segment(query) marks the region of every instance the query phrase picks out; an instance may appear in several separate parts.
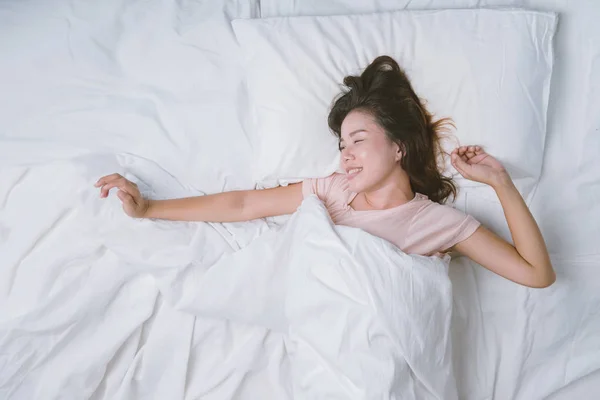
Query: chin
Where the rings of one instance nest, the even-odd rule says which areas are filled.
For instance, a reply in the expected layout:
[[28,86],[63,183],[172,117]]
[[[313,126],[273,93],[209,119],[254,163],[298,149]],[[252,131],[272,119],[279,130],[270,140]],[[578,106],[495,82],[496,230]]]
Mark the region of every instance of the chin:
[[348,190],[354,193],[359,193],[365,191],[365,189],[366,185],[365,185],[355,178],[356,179],[350,180],[348,182]]

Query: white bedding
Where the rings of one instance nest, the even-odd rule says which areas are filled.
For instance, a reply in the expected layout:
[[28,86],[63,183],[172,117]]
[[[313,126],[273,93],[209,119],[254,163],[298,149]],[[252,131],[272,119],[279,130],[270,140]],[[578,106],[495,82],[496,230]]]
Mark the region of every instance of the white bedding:
[[[57,0],[52,2],[8,0],[0,4],[0,106],[0,399],[93,398],[282,399],[291,396],[291,366],[281,334],[258,326],[191,315],[171,307],[146,269],[148,265],[177,268],[183,260],[209,265],[271,229],[263,220],[245,224],[204,224],[130,220],[119,211],[117,199],[99,200],[91,185],[102,173],[129,172],[154,197],[172,197],[251,187],[250,148],[244,129],[247,115],[238,48],[229,21],[238,17],[350,13],[407,8],[452,8],[486,6],[519,6],[560,13],[542,176],[530,203],[548,244],[559,281],[546,291],[518,287],[461,258],[452,261],[450,268],[454,298],[452,320],[454,374],[460,399],[556,399],[589,398],[600,392],[600,250],[600,159],[595,155],[600,145],[600,34],[598,5],[594,0],[392,1],[256,1],[228,0],[205,2],[156,0],[145,2],[109,0],[95,3]],[[500,208],[489,189],[464,191],[457,204],[506,237],[508,233]],[[115,159],[114,152],[127,152]]]
[[[34,167],[5,169],[5,175],[15,183],[3,190],[4,207],[2,217],[2,293],[0,329],[0,346],[2,353],[0,380],[0,398],[21,399],[105,398],[110,399],[157,398],[204,398],[208,399],[247,398],[255,394],[265,398],[282,398],[282,387],[268,382],[279,382],[280,370],[262,368],[270,356],[276,359],[283,350],[281,339],[259,327],[238,324],[228,321],[197,318],[166,305],[153,278],[148,275],[148,266],[177,267],[182,260],[210,263],[252,238],[237,234],[238,244],[225,229],[206,224],[172,223],[133,220],[124,216],[115,197],[102,202],[90,185],[98,174],[109,170],[141,176],[154,189],[147,194],[157,198],[172,194],[194,195],[199,193],[185,190],[167,173],[151,162],[133,157],[87,156],[82,158],[45,164]],[[44,201],[44,208],[34,205],[40,201]]]
[[240,251],[227,255],[210,265],[206,261],[190,263],[186,255],[172,257],[183,267],[166,269],[160,262],[155,273],[151,265],[144,270],[152,272],[168,302],[176,309],[195,315],[261,326],[282,333],[289,361],[291,398],[298,399],[326,398],[331,399],[457,399],[456,386],[452,370],[450,327],[452,303],[451,285],[447,273],[449,257],[445,259],[404,254],[388,242],[354,228],[334,226],[324,206],[314,195],[304,200],[297,212],[283,228],[268,232]]
[[[456,129],[452,131],[455,140],[441,141],[448,154],[459,144],[478,143],[504,164],[522,195],[527,196],[538,181],[542,165],[546,128],[546,118],[553,64],[553,41],[557,20],[555,13],[517,10],[438,10],[404,11],[352,15],[284,17],[233,21],[233,27],[245,57],[246,80],[250,99],[254,176],[258,183],[267,186],[313,177],[325,177],[339,169],[339,143],[326,124],[331,101],[339,94],[342,77],[357,74],[379,55],[391,55],[402,66],[415,90],[426,102],[428,111],[437,118],[451,116]],[[466,189],[480,184],[462,179],[446,159],[443,174],[456,176],[457,184]]]
[[[52,230],[31,224],[22,230],[35,235],[36,246],[23,256],[16,245],[6,266],[18,264],[20,268],[3,270],[2,281],[11,284],[3,304],[0,341],[4,359],[1,385],[3,398],[185,398],[301,398],[378,399],[383,398],[452,399],[457,397],[452,367],[450,327],[452,303],[451,285],[447,275],[447,260],[405,255],[390,244],[357,229],[333,226],[323,205],[314,197],[307,199],[291,220],[279,231],[271,229],[234,254],[220,225],[133,220],[123,215],[118,199],[101,200],[88,182],[104,168],[144,176],[155,190],[142,189],[154,199],[169,193],[186,194],[172,177],[149,161],[132,157],[88,156],[32,168],[22,176],[15,197],[39,185],[51,212],[41,212]],[[59,175],[68,182],[60,192],[40,183],[41,177]],[[17,213],[8,218],[8,223],[26,219]],[[18,237],[20,232],[3,232]]]

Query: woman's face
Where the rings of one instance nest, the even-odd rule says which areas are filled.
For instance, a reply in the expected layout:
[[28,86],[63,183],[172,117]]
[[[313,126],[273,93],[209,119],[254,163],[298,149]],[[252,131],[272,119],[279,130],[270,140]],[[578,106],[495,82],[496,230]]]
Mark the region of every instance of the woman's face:
[[349,190],[356,193],[372,191],[382,186],[398,166],[401,156],[398,145],[390,140],[382,127],[377,124],[371,115],[362,111],[357,110],[349,113],[344,120],[341,127],[340,151],[341,155],[340,161],[341,167],[346,173],[349,185]]

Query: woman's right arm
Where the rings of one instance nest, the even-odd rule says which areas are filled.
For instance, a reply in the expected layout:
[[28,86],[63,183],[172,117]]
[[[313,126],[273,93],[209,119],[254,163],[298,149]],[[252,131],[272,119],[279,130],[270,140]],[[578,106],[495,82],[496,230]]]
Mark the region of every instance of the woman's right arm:
[[301,184],[291,184],[287,186],[261,190],[254,190],[234,191],[202,196],[165,200],[151,200],[143,199],[136,184],[117,174],[112,174],[99,179],[95,186],[100,188],[102,198],[107,197],[111,188],[119,188],[117,195],[122,202],[124,211],[131,217],[142,218],[149,218],[184,221],[227,222],[245,221],[260,218],[294,213],[301,203],[303,198]]

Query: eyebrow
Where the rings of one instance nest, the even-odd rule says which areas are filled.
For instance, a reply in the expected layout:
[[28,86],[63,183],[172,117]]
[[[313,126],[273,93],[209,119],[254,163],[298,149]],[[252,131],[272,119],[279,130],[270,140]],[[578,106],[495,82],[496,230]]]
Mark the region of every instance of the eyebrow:
[[[360,132],[367,132],[366,130],[361,128],[362,129],[358,129],[349,133],[349,137],[353,137],[356,134]],[[340,141],[341,143],[344,139],[340,137]]]

